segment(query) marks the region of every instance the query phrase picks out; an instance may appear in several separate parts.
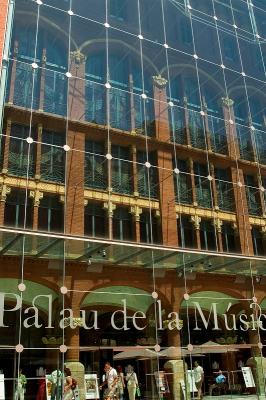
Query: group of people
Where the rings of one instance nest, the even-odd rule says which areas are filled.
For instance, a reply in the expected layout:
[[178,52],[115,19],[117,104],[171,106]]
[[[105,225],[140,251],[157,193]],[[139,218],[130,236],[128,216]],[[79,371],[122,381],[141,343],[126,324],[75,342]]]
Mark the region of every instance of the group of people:
[[112,399],[123,400],[124,398],[125,388],[127,388],[129,400],[135,400],[136,394],[138,390],[138,379],[133,367],[130,364],[127,368],[125,375],[121,366],[118,366],[117,369],[113,368],[109,362],[105,362],[104,371],[103,382],[100,386],[100,390],[105,388],[103,396],[104,400],[114,400]]

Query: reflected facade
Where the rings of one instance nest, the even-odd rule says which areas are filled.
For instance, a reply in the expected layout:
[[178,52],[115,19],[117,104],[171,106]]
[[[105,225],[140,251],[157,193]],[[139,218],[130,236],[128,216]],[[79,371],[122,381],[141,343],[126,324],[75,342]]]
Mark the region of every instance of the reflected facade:
[[[1,121],[0,152],[0,369],[3,375],[6,399],[15,398],[20,368],[27,377],[26,398],[46,398],[45,375],[68,366],[78,383],[80,399],[98,398],[96,387],[101,383],[104,365],[108,361],[125,372],[131,364],[138,375],[142,397],[146,399],[196,399],[199,392],[193,383],[196,375],[194,361],[202,365],[205,373],[202,385],[204,397],[213,394],[239,399],[245,394],[251,398],[265,398],[266,350],[265,319],[266,191],[266,66],[266,6],[261,0],[95,0],[9,1],[4,18],[2,73],[0,81]],[[222,386],[216,383],[219,369],[226,376]]]

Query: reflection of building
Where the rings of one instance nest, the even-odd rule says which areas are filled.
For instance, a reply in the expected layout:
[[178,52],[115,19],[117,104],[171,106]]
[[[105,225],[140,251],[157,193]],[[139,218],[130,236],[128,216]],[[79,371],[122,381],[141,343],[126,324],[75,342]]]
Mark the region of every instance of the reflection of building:
[[[266,181],[265,112],[265,46],[264,5],[258,0],[251,6],[241,1],[233,8],[225,1],[202,1],[152,0],[152,8],[146,1],[112,0],[87,0],[85,6],[83,0],[47,0],[10,3],[6,19],[5,50],[2,64],[1,93],[5,93],[1,142],[1,195],[0,210],[1,240],[1,292],[18,293],[17,284],[24,281],[23,304],[25,310],[37,294],[52,295],[52,325],[60,319],[60,310],[65,307],[71,308],[76,319],[80,318],[80,308],[86,310],[86,325],[95,327],[93,310],[98,312],[99,329],[85,330],[76,323],[75,329],[49,328],[28,328],[17,329],[13,336],[5,328],[1,328],[1,341],[8,354],[9,370],[14,360],[9,347],[21,342],[25,349],[21,356],[22,365],[27,360],[52,368],[61,353],[55,349],[63,343],[67,345],[66,360],[80,361],[99,373],[103,360],[113,356],[109,351],[86,350],[85,346],[144,345],[179,346],[198,345],[212,339],[255,344],[265,340],[254,332],[239,332],[235,335],[209,329],[201,336],[191,328],[195,325],[192,298],[198,299],[206,319],[212,302],[217,302],[217,315],[245,312],[250,314],[249,303],[255,296],[264,309],[265,280],[263,262],[266,249],[265,190]],[[147,314],[141,330],[133,329],[132,321],[128,332],[113,330],[110,324],[110,314],[122,306],[122,300],[126,300],[130,317],[138,310]],[[178,311],[183,324],[182,332],[158,330],[151,292],[157,292],[162,303],[163,321],[169,321],[169,312]],[[38,298],[39,319],[45,325],[49,316],[47,298]],[[6,326],[14,324],[15,312],[5,315]],[[8,300],[13,305],[15,297],[9,295]],[[42,348],[38,352],[26,348]],[[191,299],[182,298],[187,292]]]

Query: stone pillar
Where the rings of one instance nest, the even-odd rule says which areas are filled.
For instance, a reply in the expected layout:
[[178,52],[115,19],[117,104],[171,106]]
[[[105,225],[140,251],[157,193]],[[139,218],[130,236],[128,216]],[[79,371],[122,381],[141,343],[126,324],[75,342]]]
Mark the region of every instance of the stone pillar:
[[156,76],[153,76],[153,84],[154,98],[155,120],[156,138],[161,141],[168,142],[170,141],[170,134],[168,114],[168,107],[166,90],[166,86],[168,81],[160,75]]
[[40,90],[39,107],[39,111],[43,111],[44,110],[44,106],[45,88],[45,81],[46,63],[46,49],[43,49],[42,58],[42,68],[40,74],[41,74],[40,79]]
[[[80,328],[78,324],[76,324],[77,326],[73,329],[69,327],[65,329],[66,335],[66,345],[68,349],[66,355],[66,360],[65,364],[71,371],[72,376],[77,380],[79,390],[79,394],[80,400],[85,400],[85,395],[84,378],[85,370],[84,366],[79,360],[79,340]],[[79,310],[74,313],[74,317],[78,323],[81,319],[79,317]]]
[[137,150],[135,145],[132,145],[131,148],[132,160],[132,164],[133,182],[133,193],[135,197],[139,197],[138,188],[138,176],[137,159]]
[[113,239],[113,212],[116,208],[116,205],[114,204],[110,201],[106,202],[105,201],[103,208],[107,211],[108,225],[108,237],[109,239]]
[[193,225],[195,231],[196,241],[196,245],[197,249],[201,249],[200,233],[200,229],[201,217],[194,215],[195,216],[191,216],[191,221]]
[[66,184],[65,191],[66,195],[65,200],[65,234],[84,235],[84,166],[85,136],[83,133],[71,130],[68,130],[67,135],[67,144],[70,148],[70,150],[66,152]]
[[135,235],[134,235],[136,242],[140,242],[140,215],[142,212],[142,208],[141,208],[138,206],[131,206],[130,209],[130,213],[132,214],[134,222],[135,231]]
[[34,191],[30,191],[29,197],[33,199],[33,230],[38,230],[38,213],[40,202],[43,197],[43,192],[41,192],[38,190],[32,190]]
[[173,172],[172,152],[169,150],[162,150],[157,151],[158,161],[158,173],[160,193],[160,202],[161,220],[163,243],[164,245],[173,246],[178,246],[178,237],[176,220],[175,199]]
[[223,221],[218,218],[215,218],[213,222],[214,222],[214,226],[217,234],[217,242],[218,250],[219,252],[223,252],[223,248],[222,233],[222,229]]
[[86,57],[82,54],[79,49],[70,53],[70,59],[71,61],[70,66],[70,70],[71,76],[69,79],[69,87],[68,108],[68,112],[70,120],[84,121],[85,117],[85,65]]
[[[10,82],[9,87],[9,98],[8,103],[13,105],[15,86],[16,74],[17,64],[18,46],[18,41],[15,41],[14,43],[13,58],[11,70]],[[2,55],[2,51],[0,54]],[[2,17],[2,14],[1,15]]]
[[[235,167],[231,167],[232,180],[235,200],[236,208],[236,212],[237,222],[239,233],[241,252],[247,255],[253,255],[253,246],[251,233],[251,229],[249,221],[249,214],[247,201],[244,184],[244,177],[242,169]],[[237,160],[240,156],[239,148],[236,131],[234,114],[233,107],[234,101],[228,98],[223,98],[222,101],[223,106],[224,118],[226,122],[226,132],[228,147],[228,151],[229,155],[233,160]]]

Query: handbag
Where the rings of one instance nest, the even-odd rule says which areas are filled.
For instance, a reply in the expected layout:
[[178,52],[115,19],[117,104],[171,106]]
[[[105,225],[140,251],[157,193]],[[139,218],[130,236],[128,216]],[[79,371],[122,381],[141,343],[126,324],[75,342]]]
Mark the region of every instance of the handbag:
[[137,386],[136,389],[136,395],[137,397],[141,397],[141,394],[139,386]]

